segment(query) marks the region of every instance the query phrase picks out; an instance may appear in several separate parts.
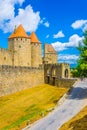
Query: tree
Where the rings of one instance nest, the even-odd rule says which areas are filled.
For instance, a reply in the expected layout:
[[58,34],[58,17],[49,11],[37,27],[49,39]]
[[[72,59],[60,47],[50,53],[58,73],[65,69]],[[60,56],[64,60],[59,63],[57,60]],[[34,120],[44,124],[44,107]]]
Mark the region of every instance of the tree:
[[87,29],[83,34],[84,38],[82,42],[83,43],[79,43],[78,49],[80,52],[80,54],[77,66],[77,70],[78,76],[82,76],[87,77]]

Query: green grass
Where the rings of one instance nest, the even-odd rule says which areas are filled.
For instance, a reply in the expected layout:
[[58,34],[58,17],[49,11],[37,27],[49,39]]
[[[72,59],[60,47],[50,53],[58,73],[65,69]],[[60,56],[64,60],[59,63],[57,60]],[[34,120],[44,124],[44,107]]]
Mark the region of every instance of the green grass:
[[25,126],[30,123],[28,122],[32,123],[39,119],[43,117],[43,112],[44,114],[44,116],[48,114],[48,109],[54,107],[59,99],[62,97],[67,90],[67,88],[59,88],[44,84],[36,87],[29,88],[29,89],[6,96],[0,98],[0,130],[20,130],[20,129],[25,127]]
[[79,112],[76,116],[66,123],[59,129],[62,130],[87,130],[87,105],[83,110]]

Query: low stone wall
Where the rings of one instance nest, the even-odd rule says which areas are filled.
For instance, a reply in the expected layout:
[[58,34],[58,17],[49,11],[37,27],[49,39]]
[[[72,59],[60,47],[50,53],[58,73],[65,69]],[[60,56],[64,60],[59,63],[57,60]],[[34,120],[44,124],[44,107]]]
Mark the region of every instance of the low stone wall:
[[68,88],[73,86],[73,85],[76,81],[76,79],[59,79],[55,81],[55,85],[58,87],[67,87]]
[[59,87],[68,87],[66,88],[70,87],[75,83],[76,79],[70,78],[62,78],[50,77],[46,76],[48,77],[45,77],[45,83],[48,84],[53,85]]
[[43,84],[44,82],[44,69],[42,68],[34,68],[24,67],[20,67],[4,66],[0,66],[0,96],[2,96],[16,92],[21,90],[26,89],[30,87],[36,86],[40,84]]

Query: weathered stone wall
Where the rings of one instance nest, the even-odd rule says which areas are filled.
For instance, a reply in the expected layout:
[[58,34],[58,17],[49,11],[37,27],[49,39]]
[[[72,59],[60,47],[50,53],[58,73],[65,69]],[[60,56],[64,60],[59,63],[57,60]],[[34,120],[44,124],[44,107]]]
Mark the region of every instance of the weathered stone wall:
[[31,66],[34,67],[39,67],[39,65],[42,65],[42,59],[41,48],[41,44],[39,43],[31,43]]
[[0,48],[0,65],[12,65],[12,59],[11,61],[12,57],[8,50],[6,49],[4,49]]
[[70,65],[67,63],[63,63],[61,64],[62,66],[62,78],[70,78]]
[[55,86],[60,87],[65,87],[69,88],[72,87],[76,80],[77,79],[56,79],[55,82]]
[[11,65],[16,66],[25,66],[30,67],[31,65],[31,48],[30,39],[28,38],[16,38],[12,39],[9,39],[9,46],[8,50],[9,50],[12,56],[12,60],[13,62],[12,61],[13,64]]
[[0,96],[2,96],[12,93],[25,89],[31,87],[36,86],[40,84],[43,84],[44,82],[44,72],[43,68],[34,68],[24,67],[20,67],[4,66],[0,66]]
[[45,83],[60,87],[68,87],[72,85],[73,83],[73,81],[74,80],[70,79],[70,68],[69,64],[66,64],[62,63],[60,64],[45,64],[44,69],[44,73]]
[[44,47],[44,62],[49,64],[53,64],[58,63],[58,55],[56,51],[54,52],[49,52],[48,49],[49,44],[45,44]]
[[44,71],[45,77],[47,76],[60,78],[61,76],[62,78],[62,65],[60,64],[46,64],[44,65],[44,69],[45,73]]
[[[65,63],[59,63],[61,64],[56,63],[58,64],[46,64],[44,65],[44,69],[45,73],[44,71],[45,76],[46,78],[46,76],[60,78],[70,78],[70,65]],[[67,70],[67,71],[66,72],[66,70]]]
[[[45,80],[45,83],[59,87],[65,87],[69,88],[73,86],[72,85],[75,83],[76,79],[72,79],[68,78],[70,79],[64,78],[65,79],[61,78],[50,77],[50,80],[49,78],[48,80],[48,76]],[[49,80],[49,82],[47,81]]]
[[49,64],[53,64],[57,63],[57,54],[53,53],[45,53],[44,60],[44,62]]

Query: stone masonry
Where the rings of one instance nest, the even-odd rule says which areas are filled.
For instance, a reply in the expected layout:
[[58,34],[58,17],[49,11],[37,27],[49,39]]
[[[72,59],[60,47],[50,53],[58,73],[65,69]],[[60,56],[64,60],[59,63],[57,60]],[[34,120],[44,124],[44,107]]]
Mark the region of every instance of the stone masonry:
[[46,83],[58,86],[58,84],[59,80],[64,78],[66,79],[70,77],[70,68],[69,64],[63,64],[65,63],[59,64],[58,61],[58,55],[57,53],[51,44],[45,44],[44,47],[44,56],[42,59],[42,54],[41,43],[34,32],[32,32],[30,36],[28,36],[24,29],[22,25],[20,25],[16,28],[15,28],[13,33],[9,36],[8,41],[8,49],[0,49],[0,96],[1,96],[15,92],[25,89],[29,87],[36,86],[40,84]]

